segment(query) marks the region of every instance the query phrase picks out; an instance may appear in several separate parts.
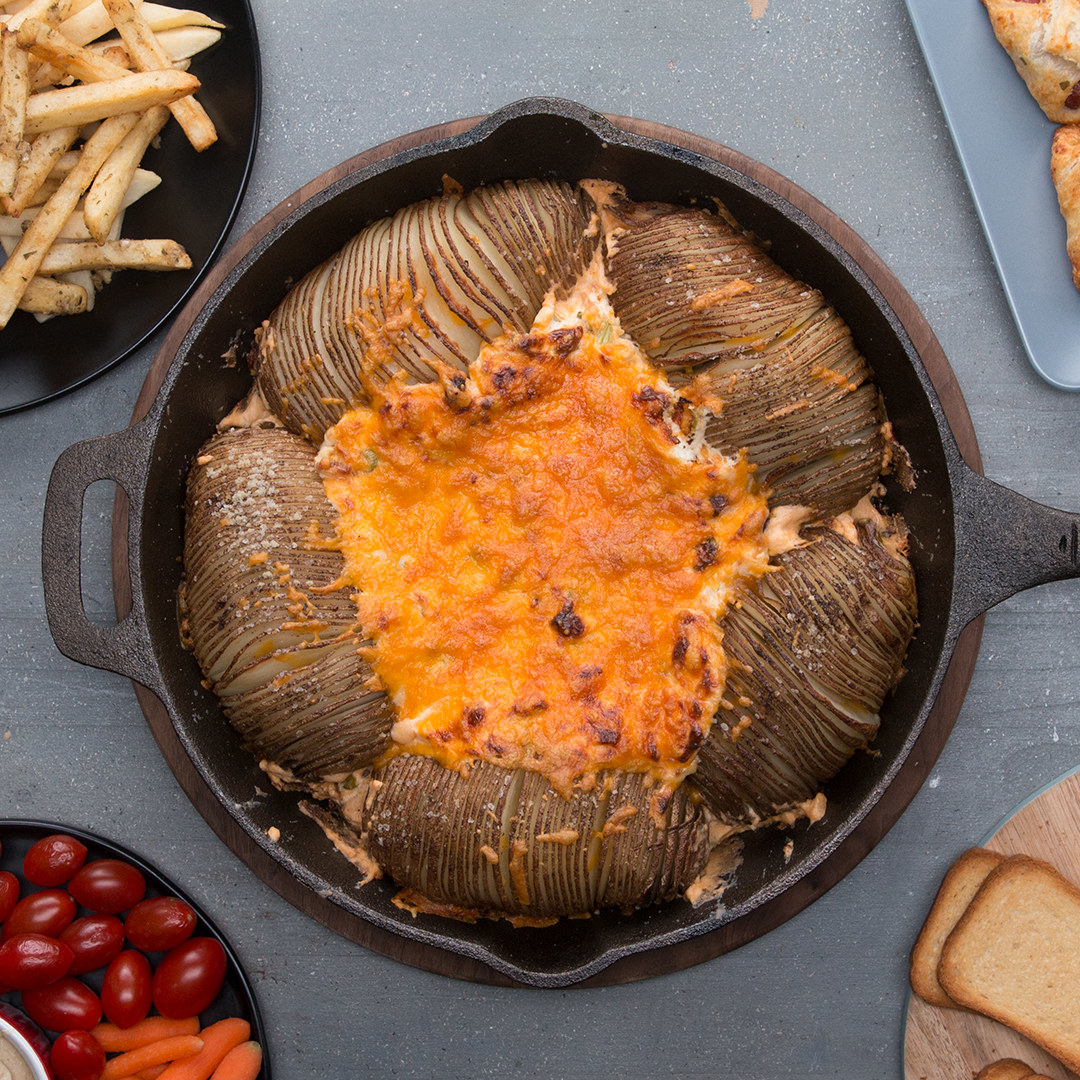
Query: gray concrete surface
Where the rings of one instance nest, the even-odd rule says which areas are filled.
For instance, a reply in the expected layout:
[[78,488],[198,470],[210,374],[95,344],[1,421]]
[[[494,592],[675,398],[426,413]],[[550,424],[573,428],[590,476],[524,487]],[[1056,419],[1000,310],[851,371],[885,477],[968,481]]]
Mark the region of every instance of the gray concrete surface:
[[[989,613],[977,671],[955,730],[922,792],[877,849],[825,897],[784,926],[737,952],[691,969],[630,986],[588,991],[512,991],[462,983],[408,968],[339,939],[267,889],[223,846],[187,801],[156,749],[127,680],[70,663],[56,651],[45,624],[40,577],[40,516],[50,468],[67,444],[125,426],[159,338],[96,381],[54,402],[0,421],[0,815],[68,821],[122,841],[176,876],[218,918],[252,974],[270,1031],[270,1051],[276,1077],[728,1077],[744,1079],[900,1077],[907,952],[947,862],[1034,790],[1080,763],[1080,670],[1075,643],[1078,585],[1065,583],[1022,594]],[[255,170],[233,238],[300,185],[345,158],[392,136],[539,93],[570,97],[601,111],[647,118],[714,138],[770,165],[817,196],[869,241],[919,303],[946,350],[971,410],[988,475],[1042,502],[1080,509],[1080,399],[1041,383],[1024,356],[912,30],[901,0],[670,0],[662,5],[591,0],[454,0],[446,3],[254,0],[264,63],[265,109]],[[111,492],[97,484],[88,497],[84,593],[91,612],[112,607],[108,555]]]

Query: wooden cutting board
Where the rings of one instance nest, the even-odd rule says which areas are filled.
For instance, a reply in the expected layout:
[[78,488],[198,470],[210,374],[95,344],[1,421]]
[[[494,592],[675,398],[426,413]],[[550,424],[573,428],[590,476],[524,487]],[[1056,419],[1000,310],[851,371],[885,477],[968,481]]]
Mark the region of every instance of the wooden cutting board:
[[[910,993],[905,1038],[905,1080],[971,1080],[986,1064],[1001,1058],[1017,1058],[1054,1080],[1068,1080],[1076,1076],[1025,1038],[996,1022],[964,1011],[934,1007]],[[1072,881],[1080,884],[1080,769],[1055,783],[1019,808],[982,846],[1006,855],[1027,854],[1046,860]]]

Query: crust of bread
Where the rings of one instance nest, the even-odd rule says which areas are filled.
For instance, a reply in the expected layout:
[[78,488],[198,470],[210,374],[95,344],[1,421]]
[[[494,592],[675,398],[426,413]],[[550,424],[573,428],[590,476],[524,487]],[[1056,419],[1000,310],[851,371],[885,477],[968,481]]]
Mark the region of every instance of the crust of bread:
[[975,1080],[1035,1080],[1036,1075],[1033,1069],[1026,1063],[1017,1059],[1008,1058],[996,1061],[985,1066],[977,1075]]
[[944,944],[937,977],[952,1000],[1003,1023],[1035,1042],[1073,1071],[1080,1069],[1080,890],[1045,862],[1020,854],[1007,859],[991,871]]
[[1061,211],[1067,226],[1067,251],[1073,270],[1073,282],[1080,290],[1080,125],[1064,125],[1056,131],[1053,139],[1051,159],[1051,171]]
[[1049,118],[1060,123],[1080,121],[1080,0],[982,0],[987,10],[997,39],[1009,55],[1033,96]]
[[1004,856],[976,846],[963,852],[947,871],[920,933],[911,951],[909,968],[911,986],[919,997],[933,1005],[954,1008],[960,1007],[944,990],[938,981],[937,972],[943,944],[988,874],[1003,861]]

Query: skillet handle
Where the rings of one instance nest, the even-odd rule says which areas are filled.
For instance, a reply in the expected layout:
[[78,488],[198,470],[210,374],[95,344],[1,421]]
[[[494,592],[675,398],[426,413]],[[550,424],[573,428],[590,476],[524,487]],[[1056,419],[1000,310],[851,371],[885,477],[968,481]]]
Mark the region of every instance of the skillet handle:
[[1045,583],[1080,576],[1080,515],[1039,504],[962,466],[958,469],[956,508],[957,537],[955,566],[954,605],[957,629],[1015,593]]
[[[81,568],[83,501],[86,489],[97,480],[113,480],[124,490],[130,504],[129,522],[141,521],[141,506],[149,459],[147,427],[142,423],[126,430],[75,444],[62,453],[53,467],[45,499],[42,539],[42,570],[45,606],[50,631],[59,650],[77,662],[124,675],[158,692],[160,681],[148,630],[140,589],[133,587],[131,611],[114,626],[99,627],[88,620],[82,603]],[[137,553],[137,538],[129,535],[129,552]],[[136,557],[128,562],[134,573]]]

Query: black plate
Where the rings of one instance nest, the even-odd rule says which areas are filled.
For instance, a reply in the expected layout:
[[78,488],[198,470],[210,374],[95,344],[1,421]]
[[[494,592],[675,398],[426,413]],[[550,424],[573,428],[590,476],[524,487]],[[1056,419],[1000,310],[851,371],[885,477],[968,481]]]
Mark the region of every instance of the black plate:
[[[168,895],[180,897],[195,910],[200,920],[194,934],[213,937],[220,941],[226,952],[228,963],[224,985],[213,1005],[201,1015],[203,1026],[230,1016],[246,1019],[251,1027],[251,1038],[260,1042],[264,1055],[259,1080],[271,1080],[267,1041],[254,992],[231,946],[202,908],[170,879],[123,846],[68,825],[26,820],[0,820],[0,869],[14,872],[21,880],[23,897],[39,890],[26,882],[22,874],[22,861],[27,850],[37,840],[56,833],[64,833],[78,838],[88,848],[87,861],[100,858],[117,858],[136,866],[147,879],[147,896]],[[97,971],[79,977],[96,991],[100,990],[102,971]],[[0,997],[18,1007],[20,998],[16,991]]]
[[155,273],[135,271],[119,272],[97,298],[92,312],[38,323],[31,315],[18,310],[0,334],[0,414],[43,402],[84,383],[114,365],[143,343],[185,300],[219,252],[238,211],[251,170],[258,133],[261,92],[261,71],[255,23],[248,1],[208,0],[197,7],[226,26],[219,43],[193,58],[192,71],[203,84],[198,96],[217,128],[219,140],[201,154],[192,149],[176,122],[169,122],[162,134],[160,147],[147,151],[143,165],[163,176],[161,185],[125,212],[124,235],[135,238],[172,238],[183,244],[192,258],[193,270]]

